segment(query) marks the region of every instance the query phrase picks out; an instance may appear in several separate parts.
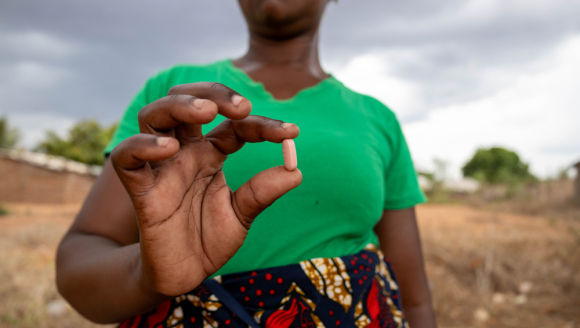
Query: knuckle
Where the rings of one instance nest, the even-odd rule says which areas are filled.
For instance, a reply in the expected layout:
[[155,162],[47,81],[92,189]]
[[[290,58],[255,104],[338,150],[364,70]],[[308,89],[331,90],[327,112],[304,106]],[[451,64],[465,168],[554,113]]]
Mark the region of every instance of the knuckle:
[[257,115],[251,115],[247,117],[256,121],[256,122],[263,123],[283,123],[283,121],[263,116]]
[[176,95],[181,93],[181,89],[182,90],[184,85],[182,84],[178,85],[176,85],[170,88],[168,92],[168,95]]
[[235,121],[229,118],[225,118],[220,125],[225,128],[228,129],[234,129],[237,127],[235,126],[241,122],[239,121]]
[[173,106],[177,103],[182,103],[183,99],[182,95],[175,94],[173,95],[169,95],[165,97],[159,99],[145,106],[138,111],[137,118],[139,123],[146,123],[150,120],[153,113],[160,111],[164,111],[171,110]]
[[262,123],[275,127],[280,127],[284,122],[284,121],[276,119],[272,119],[264,117],[262,117]]
[[267,208],[270,204],[265,202],[264,201],[260,199],[262,195],[261,194],[257,192],[253,183],[252,184],[253,180],[250,180],[249,185],[249,189],[251,196],[253,200],[253,204],[251,204],[251,206],[255,212],[260,212]]
[[264,128],[268,129],[273,128],[277,128],[281,126],[284,122],[285,121],[283,121],[262,116],[247,116],[250,118],[249,121],[252,128]]
[[240,223],[243,225],[246,230],[248,230],[250,229],[252,224],[254,220],[254,219],[251,218],[247,216],[242,213],[241,212],[241,216],[239,218]]
[[139,110],[137,117],[138,118],[138,122],[142,122],[145,121],[148,115],[148,110],[149,112],[148,106],[146,106]]
[[175,103],[179,103],[183,102],[184,97],[183,99],[182,95],[178,94],[171,94],[173,95],[168,95],[164,100],[170,104],[171,105],[173,105]]
[[224,89],[226,87],[223,84],[215,82],[210,82],[209,89],[209,90],[214,91],[220,91]]
[[123,158],[125,155],[126,151],[125,146],[127,141],[123,141],[123,142],[116,146],[111,152],[110,157],[112,166],[115,168],[119,167],[119,163],[122,162]]
[[220,93],[224,93],[229,96],[230,95],[234,93],[230,88],[220,83],[214,82],[210,82],[209,89],[209,91],[213,93],[213,92]]
[[116,146],[111,152],[110,154],[110,158],[111,164],[115,167],[117,166],[118,152],[118,147],[120,146]]

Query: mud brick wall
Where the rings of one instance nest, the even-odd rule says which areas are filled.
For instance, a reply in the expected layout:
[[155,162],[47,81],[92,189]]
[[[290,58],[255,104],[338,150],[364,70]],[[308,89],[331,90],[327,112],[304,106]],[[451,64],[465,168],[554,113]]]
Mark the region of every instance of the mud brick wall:
[[580,203],[580,168],[579,166],[575,184],[575,198],[578,203]]
[[55,203],[57,204],[82,202],[88,193],[95,179],[94,177],[68,172],[53,171],[43,167],[33,165],[28,163],[5,158],[0,158],[0,202],[46,203]]

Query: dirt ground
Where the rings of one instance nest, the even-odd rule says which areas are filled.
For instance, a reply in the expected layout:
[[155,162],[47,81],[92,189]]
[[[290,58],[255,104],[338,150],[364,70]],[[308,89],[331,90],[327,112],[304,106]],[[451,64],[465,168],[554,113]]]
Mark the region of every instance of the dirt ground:
[[580,217],[576,211],[573,217],[545,217],[493,212],[460,205],[425,205],[417,208],[426,261],[428,278],[431,284],[435,309],[440,327],[580,327]]
[[[580,327],[580,217],[564,218],[520,215],[483,210],[461,205],[439,205],[427,204],[417,208],[427,266],[439,327],[544,327],[569,328]],[[54,284],[54,260],[56,247],[78,210],[78,205],[13,205],[6,206],[11,214],[0,218],[0,327],[96,327],[77,314],[59,297]]]

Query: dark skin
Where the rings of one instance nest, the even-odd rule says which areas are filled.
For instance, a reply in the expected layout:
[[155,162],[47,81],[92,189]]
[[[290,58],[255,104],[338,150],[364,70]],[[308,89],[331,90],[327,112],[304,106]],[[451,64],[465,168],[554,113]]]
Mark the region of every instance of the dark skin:
[[[299,170],[288,171],[282,166],[269,169],[258,174],[234,192],[228,187],[221,168],[228,155],[242,148],[245,142],[280,142],[284,139],[297,137],[300,131],[296,125],[250,115],[251,103],[233,90],[218,84],[194,83],[172,88],[168,96],[144,107],[139,114],[140,134],[127,139],[113,151],[71,228],[62,240],[57,256],[57,283],[59,290],[75,309],[87,318],[98,323],[113,323],[149,311],[167,300],[191,290],[224,265],[242,245],[253,221],[267,206],[301,183],[302,176]],[[277,99],[290,98],[303,89],[315,85],[328,76],[321,68],[318,57],[318,28],[328,0],[239,0],[250,31],[250,46],[247,54],[233,63],[256,81],[262,82],[267,90]],[[426,280],[414,208],[396,211],[385,211],[375,229],[383,252],[390,259],[399,281],[405,314],[412,327],[436,327]],[[218,113],[229,118],[205,136],[201,134],[201,125],[212,121]]]

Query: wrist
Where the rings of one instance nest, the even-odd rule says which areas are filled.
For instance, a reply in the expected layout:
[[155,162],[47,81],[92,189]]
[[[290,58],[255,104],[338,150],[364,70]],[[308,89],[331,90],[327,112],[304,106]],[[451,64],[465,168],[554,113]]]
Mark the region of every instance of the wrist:
[[149,299],[154,300],[167,300],[184,294],[189,292],[201,284],[201,283],[210,276],[199,266],[185,268],[175,268],[175,270],[168,270],[145,257],[140,255],[135,261],[134,268],[135,279],[138,288],[143,295]]
[[146,269],[144,265],[140,252],[132,262],[131,268],[133,269],[132,275],[134,278],[136,289],[143,299],[156,304],[160,304],[165,301],[172,298],[172,296],[163,294],[157,287],[152,278],[151,271]]

